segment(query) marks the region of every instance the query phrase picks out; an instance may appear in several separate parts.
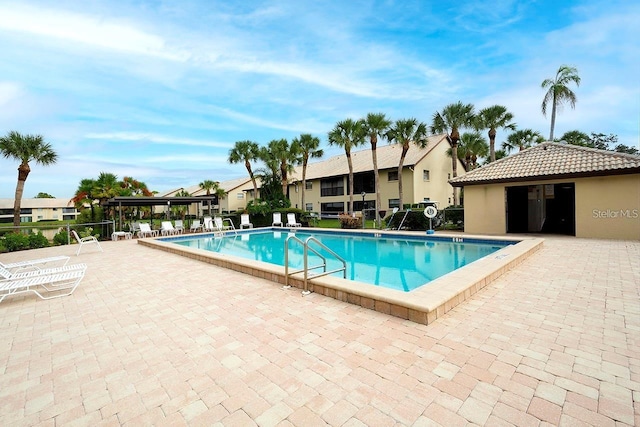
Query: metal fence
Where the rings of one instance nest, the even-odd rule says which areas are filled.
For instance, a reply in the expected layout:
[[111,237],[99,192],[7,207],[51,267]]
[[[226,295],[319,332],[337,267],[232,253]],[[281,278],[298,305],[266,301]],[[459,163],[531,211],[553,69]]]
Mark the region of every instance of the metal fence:
[[24,226],[22,225],[17,227],[13,225],[0,225],[0,234],[17,230],[25,234],[31,234],[41,232],[48,240],[53,241],[55,235],[64,230],[67,235],[67,244],[71,244],[71,229],[78,231],[82,231],[89,227],[93,229],[91,234],[99,234],[100,238],[108,240],[115,229],[115,221],[100,221],[102,222],[84,223],[69,223],[52,225],[42,221],[42,224],[35,223],[31,225]]

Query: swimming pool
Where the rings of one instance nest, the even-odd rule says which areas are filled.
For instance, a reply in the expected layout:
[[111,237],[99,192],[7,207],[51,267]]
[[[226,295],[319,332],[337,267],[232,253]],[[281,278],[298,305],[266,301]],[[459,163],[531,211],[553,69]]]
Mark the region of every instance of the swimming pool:
[[[346,278],[350,280],[407,292],[411,291],[457,269],[495,252],[516,242],[489,240],[444,238],[424,236],[383,235],[379,233],[362,233],[310,231],[285,231],[269,229],[249,232],[229,233],[222,238],[213,235],[193,236],[183,236],[160,239],[182,246],[241,257],[250,260],[265,262],[281,266],[285,266],[285,240],[293,235],[304,242],[311,235],[346,261]],[[290,269],[302,269],[304,264],[302,244],[290,241],[288,259]],[[334,270],[342,266],[339,260],[328,256],[328,270]],[[309,258],[309,266],[320,265],[321,259],[310,251]],[[341,277],[343,273],[333,273],[337,277]],[[322,252],[319,246],[311,246],[316,249]]]
[[[480,236],[465,234],[450,234],[442,232],[430,237],[431,241],[443,240],[458,243],[488,242],[511,243],[498,251],[477,260],[429,282],[428,286],[421,286],[409,292],[364,283],[332,276],[316,277],[309,281],[308,288],[313,292],[310,297],[321,295],[361,307],[426,325],[434,321],[462,302],[470,298],[477,292],[509,270],[517,266],[542,247],[544,240],[536,237],[526,236],[496,238],[488,236]],[[174,244],[174,241],[195,236],[202,237],[213,237],[209,234],[200,233],[193,235],[166,239],[154,238],[137,239],[137,244],[175,255],[181,256],[220,267],[237,271],[272,282],[282,284],[288,283],[296,289],[306,289],[304,281],[297,277],[287,278],[284,267],[272,263],[239,257],[222,252],[214,252],[187,246]],[[374,232],[363,230],[351,230],[350,233],[381,238],[404,238],[413,239],[417,237],[423,242],[427,241],[422,233],[403,231],[384,231]],[[290,232],[341,233],[340,231],[316,228],[291,230],[284,228],[267,228],[263,230],[282,232],[281,236]],[[240,232],[236,244],[249,238],[246,232]],[[213,275],[210,279],[214,287],[217,278]],[[187,282],[179,286],[190,286]]]

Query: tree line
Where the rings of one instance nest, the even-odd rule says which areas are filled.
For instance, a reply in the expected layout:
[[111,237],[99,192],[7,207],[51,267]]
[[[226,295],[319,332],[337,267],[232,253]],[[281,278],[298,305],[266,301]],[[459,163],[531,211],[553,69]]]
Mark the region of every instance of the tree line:
[[[381,206],[376,148],[380,140],[400,144],[402,148],[398,164],[398,194],[401,207],[403,204],[402,170],[405,156],[412,145],[426,146],[428,134],[444,134],[450,144],[452,176],[457,177],[458,158],[468,170],[480,166],[479,159],[486,158],[486,164],[505,156],[512,150],[522,150],[545,140],[539,132],[529,129],[517,129],[513,115],[504,106],[496,105],[482,109],[476,113],[474,106],[457,101],[434,113],[428,125],[414,118],[391,120],[383,113],[370,113],[356,120],[350,118],[340,121],[327,134],[329,144],[344,149],[349,169],[349,212],[353,212],[353,170],[350,150],[363,144],[368,140],[371,148],[376,198],[376,220]],[[253,185],[255,203],[262,203],[270,207],[290,206],[287,191],[290,175],[296,166],[302,165],[302,207],[305,208],[306,171],[309,160],[323,156],[319,138],[304,132],[290,143],[285,139],[273,140],[261,147],[255,141],[245,140],[236,142],[229,153],[228,162],[233,163],[244,163]],[[0,139],[0,152],[6,158],[13,158],[20,162],[14,202],[14,225],[18,227],[20,220],[20,205],[31,162],[46,166],[56,163],[58,155],[41,135],[25,135],[12,131]],[[93,201],[98,200],[100,205],[114,196],[153,195],[144,183],[127,176],[119,181],[115,175],[104,172],[96,179],[82,179],[72,201],[78,205],[89,204],[93,210]],[[554,77],[545,79],[540,86],[546,90],[541,106],[543,116],[551,109],[549,141],[553,141],[557,113],[566,102],[574,109],[578,98],[570,85],[579,86],[581,80],[575,67],[561,65]],[[633,154],[639,154],[636,148],[617,143],[617,136],[591,132],[591,136],[576,130],[565,133],[560,139],[572,144]],[[198,185],[209,195],[214,194],[223,197],[225,193],[218,181],[205,180]],[[496,151],[496,134],[499,129],[511,131],[500,149]],[[251,164],[256,161],[262,161],[264,166],[254,171]],[[258,189],[256,178],[261,178],[261,199],[257,199]],[[453,187],[454,206],[458,204],[457,188]],[[485,129],[490,143],[480,134]],[[180,195],[188,196],[185,190]]]

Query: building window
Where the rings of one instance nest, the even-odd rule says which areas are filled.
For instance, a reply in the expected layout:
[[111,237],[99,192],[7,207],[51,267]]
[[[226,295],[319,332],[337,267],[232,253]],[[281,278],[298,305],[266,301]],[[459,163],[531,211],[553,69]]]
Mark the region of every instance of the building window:
[[344,203],[342,202],[334,202],[332,203],[322,203],[321,206],[321,212],[323,216],[328,215],[337,217],[340,213],[344,212]]
[[75,215],[63,215],[63,220],[73,220],[75,219]]
[[397,170],[395,171],[389,171],[388,174],[388,181],[398,181],[398,174]]
[[311,212],[312,210],[313,212],[313,203],[305,203],[305,211]]
[[312,183],[313,185],[312,181],[305,181],[305,190],[312,190]]
[[237,199],[241,200],[244,199],[244,194],[243,192],[239,192],[238,194],[237,192]]
[[375,193],[375,180],[373,172],[366,172],[354,174],[354,194],[357,195],[361,194],[362,192],[369,193]]
[[339,196],[344,195],[344,181],[342,177],[337,178],[322,180],[321,183],[321,197],[334,196]]
[[430,171],[428,170],[423,170],[423,181],[429,181],[430,179]]
[[75,208],[63,208],[63,213],[68,213],[75,214]]
[[400,206],[399,199],[389,199],[388,201],[388,205],[390,209],[397,208],[395,207],[399,208]]
[[38,215],[37,217],[38,221],[42,220],[44,217],[42,215]]

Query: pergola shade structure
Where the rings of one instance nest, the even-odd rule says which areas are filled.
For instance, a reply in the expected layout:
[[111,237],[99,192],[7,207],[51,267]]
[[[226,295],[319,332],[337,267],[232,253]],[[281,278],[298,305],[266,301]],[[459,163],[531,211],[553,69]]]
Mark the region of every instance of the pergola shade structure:
[[122,228],[122,213],[121,209],[123,206],[127,207],[136,206],[134,207],[151,206],[166,206],[170,208],[172,206],[187,206],[196,203],[209,203],[212,205],[218,205],[218,197],[214,195],[209,196],[187,197],[137,197],[133,196],[125,197],[116,197],[109,199],[105,205],[105,207],[118,207],[119,228]]

